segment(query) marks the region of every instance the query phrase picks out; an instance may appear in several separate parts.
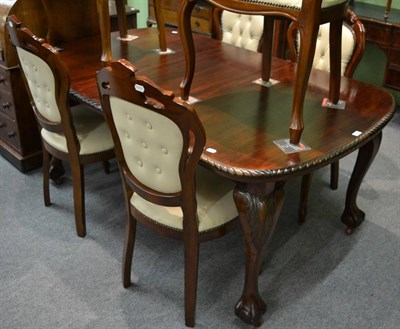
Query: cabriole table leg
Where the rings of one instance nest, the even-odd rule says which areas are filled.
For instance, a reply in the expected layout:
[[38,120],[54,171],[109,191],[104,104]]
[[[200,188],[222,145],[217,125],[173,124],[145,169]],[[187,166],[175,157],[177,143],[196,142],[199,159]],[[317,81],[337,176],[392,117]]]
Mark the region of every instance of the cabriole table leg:
[[261,320],[262,316],[266,311],[266,304],[258,293],[258,278],[260,271],[261,265],[265,255],[268,243],[272,235],[281,211],[284,196],[283,183],[267,183],[265,184],[255,184],[237,185],[234,191],[234,197],[236,206],[238,210],[244,236],[246,248],[246,258],[245,281],[242,295],[235,308],[235,314],[239,317],[246,323],[257,326],[261,326]]
[[358,227],[364,220],[365,216],[364,212],[358,208],[356,200],[361,183],[367,172],[379,149],[382,137],[382,132],[380,132],[366,144],[359,149],[355,166],[350,179],[346,195],[345,208],[340,220],[346,225],[346,234],[351,235],[353,232],[354,228]]

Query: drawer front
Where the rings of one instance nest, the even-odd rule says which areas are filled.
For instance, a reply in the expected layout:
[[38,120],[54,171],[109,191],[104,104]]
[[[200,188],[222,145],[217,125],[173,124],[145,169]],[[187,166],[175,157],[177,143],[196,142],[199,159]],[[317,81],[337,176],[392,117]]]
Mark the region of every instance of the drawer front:
[[371,41],[379,45],[384,46],[389,46],[391,43],[391,34],[390,32],[391,28],[387,26],[383,25],[378,25],[367,21],[363,21],[364,27],[365,25],[366,35],[366,39],[367,41]]
[[[202,8],[196,13],[194,9],[191,19],[192,30],[198,32],[207,33],[211,33],[211,15],[209,9]],[[163,9],[163,14],[164,22],[168,25],[177,27],[178,22],[177,21],[177,12],[171,10]],[[150,17],[155,18],[154,11],[154,7],[150,6],[149,9],[149,13]]]
[[394,28],[393,35],[393,46],[396,48],[400,49],[400,28],[396,28],[395,30]]
[[397,49],[391,49],[391,50],[389,53],[388,60],[389,66],[396,66],[400,71],[400,49],[396,50]]
[[20,136],[19,137],[17,126],[15,122],[7,116],[0,113],[0,138],[8,144],[12,146],[19,151],[21,151],[21,147]]
[[208,21],[209,19],[211,22],[211,10],[210,8],[206,8],[198,5],[196,5],[193,10],[192,13],[192,17],[201,18],[202,18]]
[[15,115],[15,111],[13,99],[12,95],[8,92],[3,89],[0,89],[0,112],[5,114],[9,116],[11,118],[15,120],[16,119]]

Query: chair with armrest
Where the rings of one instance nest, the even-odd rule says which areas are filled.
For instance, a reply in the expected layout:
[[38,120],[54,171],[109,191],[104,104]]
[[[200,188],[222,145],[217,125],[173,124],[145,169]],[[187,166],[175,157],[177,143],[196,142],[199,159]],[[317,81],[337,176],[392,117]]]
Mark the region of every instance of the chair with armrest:
[[57,50],[43,40],[34,35],[14,16],[9,16],[6,23],[11,42],[16,48],[25,83],[38,124],[42,138],[43,164],[43,180],[44,202],[46,206],[50,206],[49,176],[50,160],[52,156],[69,163],[71,168],[75,214],[77,235],[83,238],[86,234],[84,188],[84,165],[96,162],[105,162],[114,157],[114,146],[110,132],[102,115],[79,105],[69,108],[69,91],[70,83],[68,69]]
[[123,261],[123,287],[131,286],[131,267],[136,229],[136,220],[163,235],[183,240],[185,265],[185,321],[187,326],[194,327],[197,282],[199,243],[225,235],[238,226],[237,211],[233,198],[234,184],[211,171],[198,165],[206,140],[205,131],[194,109],[173,94],[158,87],[148,78],[135,75],[136,68],[126,60],[111,61],[111,65],[100,70],[96,76],[101,96],[102,106],[114,140],[116,154],[124,187],[127,216],[125,247]]
[[[365,50],[365,31],[363,23],[350,8],[347,12],[346,18],[343,24],[342,35],[342,42],[341,71],[341,75],[351,78],[357,66],[361,60]],[[320,26],[316,43],[316,48],[313,63],[313,68],[328,71],[330,70],[329,48],[329,23]],[[297,61],[298,57],[299,44],[300,40],[296,23],[292,22],[287,31],[287,35],[290,57],[292,61]],[[307,212],[307,202],[312,176],[309,174],[302,177],[302,181],[300,206],[299,211],[299,222],[304,222]],[[331,164],[331,180],[330,185],[333,190],[338,188],[339,162],[337,161]]]
[[[286,18],[297,22],[301,40],[301,46],[299,50],[299,60],[294,84],[292,108],[289,129],[290,143],[298,145],[304,128],[303,121],[303,106],[311,69],[319,26],[330,21],[330,44],[335,44],[335,47],[330,47],[330,83],[328,97],[332,103],[338,103],[340,94],[340,67],[342,24],[348,5],[348,0],[262,0],[258,1],[248,0],[206,0],[217,7],[242,14],[264,15],[264,27],[262,49],[262,80],[267,83],[270,79],[271,69],[273,34],[274,22],[276,18]],[[195,51],[190,20],[192,10],[196,4],[196,0],[181,0],[178,16],[178,25],[186,62],[185,73],[180,86],[182,99],[188,100],[195,69]]]

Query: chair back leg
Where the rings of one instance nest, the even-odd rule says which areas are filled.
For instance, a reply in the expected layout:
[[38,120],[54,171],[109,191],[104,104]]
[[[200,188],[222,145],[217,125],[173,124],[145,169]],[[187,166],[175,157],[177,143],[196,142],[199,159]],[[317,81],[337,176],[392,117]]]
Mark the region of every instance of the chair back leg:
[[75,212],[75,218],[77,234],[80,237],[84,237],[86,234],[85,210],[84,183],[84,173],[83,166],[77,163],[71,162],[72,181],[73,187],[74,204]]
[[50,196],[49,186],[50,172],[50,155],[43,144],[42,148],[43,166],[43,187],[44,203],[46,207],[51,205]]
[[185,322],[186,326],[190,327],[194,327],[195,323],[195,315],[196,303],[197,291],[198,269],[199,245],[197,239],[185,239],[184,243],[185,255]]
[[128,213],[126,218],[125,241],[123,257],[122,266],[122,280],[124,288],[128,288],[131,284],[131,271],[133,252],[135,242],[136,230],[136,221],[130,213],[128,207],[127,211]]

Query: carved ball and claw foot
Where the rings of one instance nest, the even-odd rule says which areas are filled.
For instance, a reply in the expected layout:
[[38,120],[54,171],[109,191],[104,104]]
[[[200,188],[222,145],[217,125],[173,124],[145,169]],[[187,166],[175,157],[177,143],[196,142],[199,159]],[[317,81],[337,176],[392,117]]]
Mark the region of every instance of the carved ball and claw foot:
[[356,227],[357,227],[364,221],[365,217],[365,213],[356,206],[349,209],[345,209],[343,214],[342,215],[341,220],[346,226],[345,232],[347,235],[351,235]]
[[247,296],[242,296],[238,302],[235,308],[235,313],[242,321],[246,323],[257,327],[261,326],[262,322],[262,315],[266,312],[267,308],[266,304],[258,294],[251,296],[245,297]]

